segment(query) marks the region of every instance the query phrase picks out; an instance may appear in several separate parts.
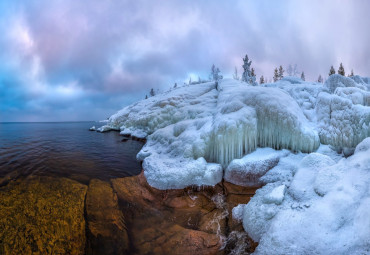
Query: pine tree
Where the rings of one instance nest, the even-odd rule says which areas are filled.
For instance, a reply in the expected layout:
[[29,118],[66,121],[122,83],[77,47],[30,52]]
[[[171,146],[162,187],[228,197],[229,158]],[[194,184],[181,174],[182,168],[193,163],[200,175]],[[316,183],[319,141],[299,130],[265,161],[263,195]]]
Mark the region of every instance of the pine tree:
[[251,76],[256,77],[254,68],[251,68]]
[[297,64],[295,64],[294,67],[293,72],[293,76],[298,76],[299,75],[299,71],[298,70]]
[[233,76],[233,79],[238,80],[239,80],[237,68],[236,66],[235,68]]
[[175,83],[173,88],[177,88],[177,83]]
[[264,84],[265,82],[263,75],[260,77],[260,84]]
[[273,81],[276,82],[279,80],[279,75],[278,70],[276,67],[274,71]]
[[343,76],[345,76],[345,71],[343,66],[341,62],[340,65],[340,66],[338,70],[338,74],[339,74]]
[[252,61],[249,60],[248,55],[246,55],[244,59],[243,57],[243,66],[242,66],[244,71],[243,72],[242,77],[242,81],[244,81],[254,86],[258,85],[257,84],[256,79],[256,77],[252,75],[251,66]]
[[151,88],[150,93],[151,98],[153,96],[155,96],[155,93],[153,88]]
[[283,78],[285,76],[283,75],[285,70],[284,70],[282,66],[280,65],[278,73],[279,80]]
[[323,79],[321,75],[319,75],[317,82],[322,83],[323,81]]
[[329,72],[329,76],[333,75],[334,73],[335,75],[335,70],[333,66],[332,65]]
[[148,99],[148,96],[146,94],[145,99]]
[[304,72],[302,72],[301,77],[302,80],[305,81],[305,76]]
[[216,87],[217,89],[219,80],[223,79],[223,76],[219,73],[221,73],[218,67],[217,69],[214,64],[213,66],[212,64],[210,78],[211,80],[215,81]]
[[188,85],[192,84],[192,80],[190,76],[188,84],[190,84]]

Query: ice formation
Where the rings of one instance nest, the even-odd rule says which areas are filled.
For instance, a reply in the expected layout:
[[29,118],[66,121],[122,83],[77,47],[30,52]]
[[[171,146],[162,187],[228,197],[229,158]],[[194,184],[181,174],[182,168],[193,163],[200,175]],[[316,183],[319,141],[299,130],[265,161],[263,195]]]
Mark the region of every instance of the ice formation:
[[294,151],[310,152],[316,150],[319,145],[319,137],[312,124],[307,120],[298,104],[289,94],[277,88],[253,87],[239,81],[224,79],[216,89],[214,82],[185,86],[141,101],[125,108],[109,118],[109,123],[100,130],[119,129],[123,135],[131,135],[147,139],[146,144],[138,155],[138,159],[143,161],[144,172],[150,185],[160,189],[178,188],[190,185],[214,185],[222,179],[222,172],[233,159],[241,158],[259,147],[271,147],[275,149],[281,149],[285,148]]
[[[254,254],[368,254],[370,250],[370,219],[369,215],[370,207],[370,138],[366,138],[356,148],[354,155],[348,158],[344,158],[337,162],[331,157],[335,152],[325,155],[318,153],[312,153],[304,157],[300,163],[292,180],[287,179],[269,183],[259,190],[247,205],[240,207],[236,216],[240,216],[240,208],[242,208],[244,228],[253,239],[260,243]],[[271,203],[271,198],[276,198],[277,203]],[[286,187],[286,192],[281,191]]]

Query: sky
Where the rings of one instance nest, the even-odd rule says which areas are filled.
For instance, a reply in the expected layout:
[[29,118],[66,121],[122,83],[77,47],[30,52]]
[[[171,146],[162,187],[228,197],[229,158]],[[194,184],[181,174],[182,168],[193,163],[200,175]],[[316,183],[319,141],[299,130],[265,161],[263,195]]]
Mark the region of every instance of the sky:
[[347,74],[352,68],[355,74],[370,76],[370,35],[368,31],[370,24],[370,0],[310,0],[306,1],[286,0],[279,1],[271,0],[210,1],[182,0],[169,1],[143,0],[128,1],[122,0],[0,0],[0,121],[72,121],[105,119],[123,107],[144,98],[152,88],[159,91],[166,91],[176,82],[181,85],[190,78],[207,78],[212,64],[218,66],[224,76],[231,76],[236,66],[241,73],[242,58],[248,53],[258,78],[262,75],[269,80],[273,75],[274,68],[281,65],[286,69],[289,64],[297,64],[299,71],[305,71],[306,80],[316,80],[320,73],[325,79],[331,65],[337,69],[342,61]]

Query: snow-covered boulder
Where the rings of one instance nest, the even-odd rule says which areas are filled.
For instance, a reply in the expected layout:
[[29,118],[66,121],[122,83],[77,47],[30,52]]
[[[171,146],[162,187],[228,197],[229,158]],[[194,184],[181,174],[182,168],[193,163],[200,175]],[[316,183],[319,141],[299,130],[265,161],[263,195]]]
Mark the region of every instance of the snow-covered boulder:
[[[284,189],[281,182],[270,183],[258,190],[255,195],[247,205],[241,206],[243,217],[243,226],[253,240],[260,242],[254,254],[368,254],[370,250],[370,219],[369,215],[370,207],[370,138],[367,138],[356,147],[355,154],[336,163],[324,154],[313,153],[305,157],[299,165],[298,170],[291,183],[289,181],[285,182],[286,192],[280,192]],[[271,203],[270,197],[275,197],[282,199],[280,203]]]
[[227,181],[237,185],[254,187],[255,186],[259,186],[263,183],[258,179],[263,176],[269,170],[276,166],[279,162],[280,158],[285,156],[290,152],[286,150],[278,151],[271,148],[258,148],[257,150],[247,155],[240,159],[234,159],[228,166],[225,171],[224,179]]

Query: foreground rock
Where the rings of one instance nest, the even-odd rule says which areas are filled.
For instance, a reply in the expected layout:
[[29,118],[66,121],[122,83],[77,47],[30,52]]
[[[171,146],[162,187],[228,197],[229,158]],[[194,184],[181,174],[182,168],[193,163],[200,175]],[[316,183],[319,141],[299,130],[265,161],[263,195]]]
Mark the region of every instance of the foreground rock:
[[8,185],[0,188],[0,254],[84,254],[85,240],[84,200],[86,193],[87,187],[77,182],[64,178],[38,177],[29,177],[24,180],[11,181]]
[[[214,187],[198,188],[190,188],[163,191],[151,187],[147,182],[142,172],[139,176],[115,179],[112,180],[113,188],[117,193],[121,208],[125,213],[128,231],[134,254],[228,254],[233,248],[236,240],[232,240],[232,245],[228,247],[228,234],[236,229],[243,231],[240,223],[228,224],[231,208],[227,203],[227,197],[222,182]],[[229,183],[227,194],[233,195],[229,201],[247,203],[254,193],[254,189],[248,189],[241,186],[238,192],[238,186]],[[254,245],[246,243],[244,253],[252,252]]]
[[104,182],[97,179],[90,180],[90,182],[86,198],[86,209],[88,230],[87,235],[88,235],[87,254],[126,254],[129,249],[129,245],[128,236],[126,230],[125,222],[123,213],[119,209],[117,196],[111,187],[110,183]]

